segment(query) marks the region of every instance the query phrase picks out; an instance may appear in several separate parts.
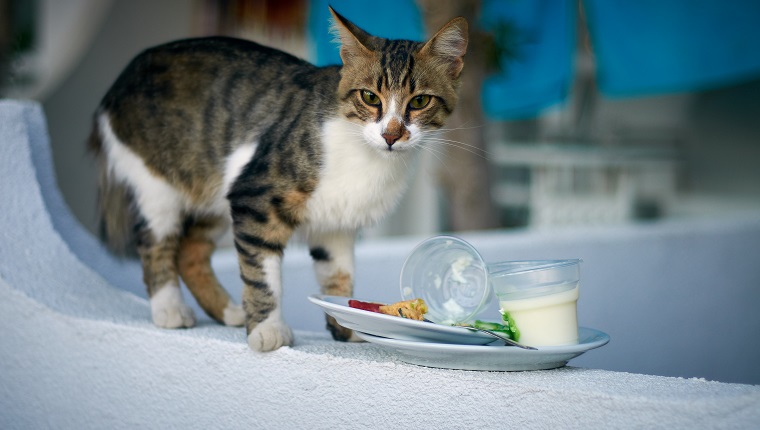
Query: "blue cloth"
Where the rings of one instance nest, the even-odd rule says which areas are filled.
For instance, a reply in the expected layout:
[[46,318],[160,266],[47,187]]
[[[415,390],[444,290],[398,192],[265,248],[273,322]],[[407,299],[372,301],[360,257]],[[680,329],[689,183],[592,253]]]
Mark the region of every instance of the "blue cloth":
[[370,34],[381,37],[393,39],[404,39],[416,41],[423,41],[425,37],[423,22],[418,8],[414,0],[392,0],[376,1],[346,0],[310,0],[309,33],[312,44],[312,59],[316,65],[320,66],[342,64],[339,53],[340,44],[335,40],[336,36],[329,32],[331,17],[328,6],[332,6],[334,10]]
[[760,0],[643,0],[631,1],[585,0],[584,4],[597,66],[598,86],[605,96],[624,97],[663,93],[699,90],[739,82],[760,76]]
[[[492,30],[502,23],[508,23],[518,30],[519,40],[509,43],[518,43],[516,59],[502,58],[503,72],[484,81],[482,98],[486,114],[498,119],[520,118],[537,115],[542,109],[561,102],[565,99],[572,80],[572,56],[575,45],[575,2],[568,0],[484,0],[482,8],[482,19],[480,23],[486,30]],[[328,31],[330,23],[329,4],[339,13],[373,35],[394,39],[425,40],[423,20],[414,0],[389,0],[374,2],[354,0],[310,0],[309,31],[312,47],[312,60],[318,65],[340,64],[339,45]]]
[[576,3],[569,0],[483,0],[480,25],[483,29],[495,33],[506,26],[511,29],[507,35],[508,39],[500,42],[512,47],[512,54],[501,57],[501,72],[488,78],[483,85],[482,101],[486,114],[495,119],[515,119],[537,116],[542,110],[565,101],[573,79],[573,60],[576,36]]
[[[638,0],[634,1],[584,0],[584,7],[595,56],[597,81],[602,94],[611,97],[629,97],[663,93],[701,90],[740,82],[760,77],[760,0]],[[512,31],[508,43],[514,56],[504,56],[500,61],[502,71],[485,79],[482,96],[483,106],[488,116],[495,119],[517,119],[539,115],[545,108],[564,102],[573,82],[573,62],[576,40],[576,2],[569,0],[483,0],[480,27],[493,33],[507,25]],[[374,35],[396,39],[425,40],[422,16],[414,0],[388,0],[380,2],[353,0],[310,0],[309,32],[312,43],[312,60],[318,65],[340,64],[339,45],[329,31],[328,3],[348,19]]]

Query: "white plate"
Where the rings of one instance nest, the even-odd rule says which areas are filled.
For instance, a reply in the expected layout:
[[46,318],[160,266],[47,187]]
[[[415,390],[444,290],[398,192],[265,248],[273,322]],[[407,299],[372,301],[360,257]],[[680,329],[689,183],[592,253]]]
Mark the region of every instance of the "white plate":
[[356,333],[360,338],[397,352],[400,360],[413,364],[430,367],[468,370],[517,371],[550,369],[564,366],[569,360],[578,356],[589,350],[603,346],[609,341],[609,335],[593,329],[581,327],[579,331],[579,344],[545,347],[539,347],[535,350],[528,350],[504,345],[497,342],[486,346],[446,344],[410,341],[386,338],[360,332]]
[[323,295],[311,295],[309,300],[321,307],[328,314],[334,317],[341,326],[371,335],[413,341],[422,341],[466,345],[484,345],[495,340],[488,335],[471,331],[464,328],[448,326],[387,315],[349,307],[348,302],[349,298],[343,297]]

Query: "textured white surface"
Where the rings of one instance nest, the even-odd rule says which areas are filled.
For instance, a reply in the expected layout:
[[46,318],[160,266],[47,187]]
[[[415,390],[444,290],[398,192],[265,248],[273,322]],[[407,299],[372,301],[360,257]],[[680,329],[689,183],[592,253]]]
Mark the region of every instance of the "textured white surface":
[[[195,329],[166,331],[152,326],[148,301],[118,287],[109,277],[132,277],[134,267],[122,267],[96,251],[98,244],[70,220],[51,218],[48,209],[66,214],[49,173],[33,171],[50,155],[32,153],[47,143],[41,111],[37,105],[0,101],[0,313],[0,428],[346,428],[394,426],[400,421],[420,423],[420,428],[751,428],[760,421],[760,387],[571,367],[551,371],[512,373],[457,371],[427,368],[401,363],[391,354],[369,344],[335,343],[324,332],[296,331],[295,346],[264,354],[252,352],[246,344],[243,329],[225,327],[202,320]],[[357,253],[357,271],[363,284],[383,289],[378,295],[398,297],[397,282],[385,289],[382,276],[369,283],[361,273],[377,276],[369,267],[392,267],[413,244],[412,240],[375,247],[363,246]],[[295,285],[286,305],[299,312],[285,317],[296,327],[321,316],[315,306],[299,306],[313,287],[298,289],[298,284],[316,285],[305,258],[298,257],[285,267],[285,285]],[[92,269],[99,257],[110,268],[105,277]],[[489,250],[491,237],[473,236],[473,241]],[[217,261],[222,269],[228,267],[230,256],[224,253]],[[603,238],[586,235],[591,244],[604,247]],[[641,235],[631,233],[626,239],[635,244]],[[614,318],[601,316],[599,321],[613,325]],[[504,405],[500,414],[492,413],[494,405]],[[732,235],[738,231],[728,227],[721,233]],[[748,283],[751,273],[735,282]],[[359,286],[358,291],[367,296],[371,291]],[[668,241],[681,238],[660,233]],[[639,354],[640,361],[657,354]],[[599,352],[619,341],[612,332],[612,343]],[[529,239],[516,235],[513,242]]]
[[[458,371],[424,368],[397,362],[394,357],[368,344],[339,344],[311,332],[297,332],[297,345],[266,354],[253,353],[241,340],[199,331],[161,331],[148,323],[127,325],[68,316],[49,310],[1,282],[3,300],[0,304],[0,320],[5,328],[13,326],[15,335],[3,334],[0,426],[4,428],[290,428],[393,428],[400,421],[421,423],[420,428],[721,428],[750,428],[760,420],[760,389],[753,386],[570,368],[548,371],[512,373]],[[488,407],[501,404],[502,414],[489,413]]]

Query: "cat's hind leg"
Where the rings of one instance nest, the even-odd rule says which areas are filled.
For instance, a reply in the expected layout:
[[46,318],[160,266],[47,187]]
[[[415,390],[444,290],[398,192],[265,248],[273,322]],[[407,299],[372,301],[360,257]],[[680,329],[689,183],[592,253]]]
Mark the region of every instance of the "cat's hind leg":
[[234,302],[215,276],[210,260],[215,247],[215,239],[226,229],[228,222],[221,217],[190,218],[179,242],[178,267],[182,279],[201,307],[210,317],[223,324],[230,326],[242,326],[245,322],[245,314],[241,306]]
[[[317,280],[320,285],[322,294],[347,297],[351,297],[353,293],[354,251],[354,232],[336,232],[332,233],[311,233],[308,238],[310,253],[314,262],[314,269]],[[352,331],[339,325],[333,316],[326,315],[327,327],[335,340],[344,341],[361,341]]]
[[[156,240],[152,237],[146,240],[141,240],[138,244],[138,252],[142,262],[144,283],[145,282],[150,300],[152,319],[155,325],[164,328],[173,328],[192,327],[195,323],[195,314],[184,302],[180,289],[176,260],[178,245],[178,239],[176,234]],[[148,232],[141,235],[152,235]]]
[[176,328],[191,327],[195,325],[195,314],[184,302],[180,289],[177,261],[178,257],[181,207],[173,191],[166,187],[152,187],[149,191],[136,188],[134,193],[143,198],[138,198],[138,208],[141,215],[141,220],[136,227],[137,232],[137,250],[141,260],[144,280],[150,300],[152,319],[155,325],[164,328]]
[[155,325],[165,328],[192,327],[195,323],[195,317],[192,309],[185,305],[181,294],[177,266],[177,258],[183,199],[177,190],[164,179],[147,168],[142,158],[126,145],[114,134],[107,114],[103,113],[98,118],[96,138],[101,154],[104,181],[120,185],[106,188],[114,190],[127,190],[122,198],[129,196],[130,204],[116,207],[105,207],[101,209],[106,219],[120,215],[114,212],[128,207],[134,216],[131,220],[136,223],[131,230],[132,234],[136,234],[137,251],[142,263],[143,277],[150,301],[152,318]]

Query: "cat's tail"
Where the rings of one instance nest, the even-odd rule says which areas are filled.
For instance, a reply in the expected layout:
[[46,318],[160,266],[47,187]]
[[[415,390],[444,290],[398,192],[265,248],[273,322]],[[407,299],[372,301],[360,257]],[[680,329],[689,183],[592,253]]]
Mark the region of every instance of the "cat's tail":
[[114,254],[123,257],[137,257],[137,239],[135,233],[136,219],[134,207],[134,197],[130,189],[122,182],[116,180],[113,176],[103,146],[103,140],[98,123],[98,115],[96,115],[88,142],[88,150],[94,154],[97,159],[99,173],[98,196],[99,230],[100,238]]

